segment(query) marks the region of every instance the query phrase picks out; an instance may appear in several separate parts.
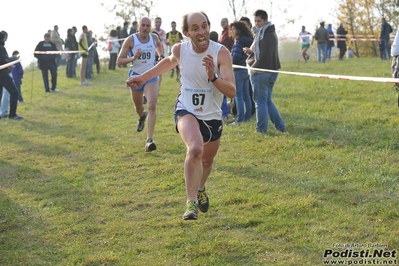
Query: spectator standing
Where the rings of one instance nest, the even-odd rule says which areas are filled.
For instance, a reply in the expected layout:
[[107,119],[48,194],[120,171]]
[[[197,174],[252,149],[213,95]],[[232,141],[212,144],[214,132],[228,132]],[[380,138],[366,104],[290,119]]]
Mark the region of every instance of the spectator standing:
[[218,42],[218,36],[219,36],[217,32],[215,31],[211,31],[210,34],[210,40],[215,41],[213,42]]
[[[38,43],[35,49],[35,56],[38,60],[38,65],[41,70],[46,94],[51,92],[49,91],[56,92],[60,91],[56,88],[57,84],[57,70],[56,59],[58,54],[52,52],[58,51],[55,44],[50,40],[50,34],[46,33],[44,35],[44,40]],[[51,75],[51,88],[49,82],[49,78],[48,74],[49,70]]]
[[[391,50],[392,62],[391,68],[392,78],[394,78],[399,79],[399,29],[398,29],[394,38],[394,39]],[[399,89],[399,81],[398,79],[398,83],[394,84],[398,92]],[[398,107],[399,105],[399,97],[398,99]]]
[[315,38],[317,42],[318,58],[318,62],[321,63],[325,63],[327,58],[327,43],[329,39],[329,35],[327,30],[325,27],[325,22],[323,21],[324,22],[320,22],[320,26],[316,31],[314,37]]
[[300,38],[302,43],[301,50],[302,57],[304,58],[305,62],[306,63],[307,63],[309,59],[309,54],[308,56],[307,52],[310,46],[310,41],[311,33],[307,31],[306,32],[305,26],[302,26],[301,32],[299,34],[299,38]]
[[137,32],[137,26],[138,22],[137,21],[133,21],[132,26],[130,29],[129,34],[130,35],[131,35]]
[[119,50],[120,50],[120,44],[117,37],[117,31],[114,29],[110,31],[109,41],[108,39],[109,45],[108,43],[110,50],[109,49],[110,57],[108,68],[110,70],[115,70],[116,68],[116,62]]
[[76,72],[74,68],[76,54],[77,54],[78,46],[74,32],[72,28],[67,29],[67,37],[65,41],[65,51],[76,51],[76,53],[69,53],[67,54],[66,59],[67,66],[66,67],[66,75],[68,78],[72,78],[76,77]]
[[[222,18],[220,23],[222,28],[222,31],[219,37],[219,42],[223,45],[231,52],[232,47],[234,43],[234,41],[229,32],[229,23],[227,18]],[[223,98],[222,107],[222,116],[225,120],[229,118],[229,107],[227,102],[227,98],[224,94]]]
[[337,30],[336,32],[337,34],[337,46],[339,49],[340,50],[339,55],[339,60],[343,60],[345,53],[347,50],[346,40],[346,36],[348,32],[343,26],[343,23],[340,23],[340,25]]
[[327,55],[326,57],[329,61],[331,58],[332,47],[336,46],[335,45],[334,40],[335,40],[335,36],[332,28],[332,24],[328,24],[327,29],[327,30],[329,34],[329,38],[327,44]]
[[[23,101],[20,90],[20,86],[18,86],[16,81],[14,79],[14,75],[17,79],[21,74],[22,71],[22,77],[23,75],[23,70],[22,66],[20,62],[18,62],[9,67],[12,69],[9,74],[10,76],[13,80],[18,90],[18,101],[20,104],[21,100],[20,100],[21,98],[23,103]],[[10,103],[10,96],[9,92],[5,89],[3,87],[3,92],[2,97],[0,103],[0,117],[8,117],[9,113],[8,111]],[[9,58],[11,62],[16,60],[19,59],[19,53],[15,50],[12,55],[13,56]],[[18,80],[21,82],[21,79]]]
[[[21,103],[25,102],[24,101],[22,94],[21,86],[24,73],[24,70],[21,63],[20,62],[13,64],[12,75],[13,79],[15,84],[17,88],[19,93],[18,97],[18,101]],[[14,51],[12,54],[12,57],[16,59],[20,59],[20,55],[18,51]]]
[[380,37],[380,41],[384,41],[385,47],[382,58],[383,59],[389,60],[391,55],[390,46],[390,33],[394,32],[390,24],[385,21],[387,20],[383,17],[381,20],[381,26]]
[[[242,122],[250,120],[252,116],[252,103],[250,98],[249,83],[250,83],[249,79],[248,70],[241,68],[235,68],[234,73],[236,86],[235,107],[236,105],[237,115],[236,120],[230,125],[236,125]],[[247,27],[245,23],[241,21],[235,21],[230,25],[232,36],[235,41],[232,48],[231,53],[232,61],[234,65],[242,66],[245,67],[246,65],[247,54],[244,53],[243,48],[246,47],[250,47],[253,42],[252,31]]]
[[92,31],[90,30],[88,30],[86,34],[87,39],[88,51],[88,57],[86,71],[86,79],[91,79],[92,77],[93,72],[94,56],[94,50],[95,50],[97,45],[96,44],[92,36]]
[[125,21],[122,28],[121,29],[121,36],[122,40],[121,40],[123,44],[124,39],[126,39],[129,35],[129,22]]
[[93,40],[95,43],[95,44],[92,49],[93,49],[94,58],[93,61],[96,66],[96,73],[99,74],[100,74],[100,61],[98,52],[97,47],[98,47],[97,40],[98,39],[93,38]]
[[248,17],[242,16],[239,20],[245,23],[246,26],[248,27],[252,34],[253,34],[252,29],[252,25],[251,21]]
[[[121,38],[120,43],[121,44],[120,47],[122,46],[123,42],[129,35],[129,30],[130,32],[129,26],[129,22],[125,21],[122,28],[121,27],[120,38]],[[122,68],[126,68],[128,66],[125,64],[121,66],[124,67]]]
[[229,32],[229,23],[227,18],[223,18],[222,17],[221,22],[222,31],[219,37],[219,43],[220,43],[226,47],[230,52],[233,46],[234,42],[234,41],[232,37]]
[[88,50],[88,46],[87,35],[88,29],[86,25],[82,26],[82,32],[79,38],[79,52],[82,58],[81,66],[80,71],[80,76],[81,86],[88,86],[89,84],[86,80],[86,72],[88,61],[88,57],[89,53]]
[[[172,30],[167,33],[166,36],[165,42],[170,52],[168,52],[169,56],[171,54],[171,50],[174,45],[183,41],[183,36],[180,32],[176,30],[176,22],[172,20],[171,25]],[[176,67],[172,69],[170,77],[173,78],[175,69],[176,69],[176,81],[179,81],[180,75],[180,70],[178,64]]]
[[[13,81],[11,71],[12,66],[0,69],[0,98],[2,98],[3,88],[7,90],[10,96],[9,105],[9,111],[8,118],[16,120],[21,120],[24,118],[16,114],[18,103],[18,90]],[[9,58],[7,51],[5,47],[5,43],[8,37],[7,32],[1,30],[0,35],[0,66],[11,62],[13,60]],[[1,120],[5,117],[0,117]]]
[[[281,68],[278,51],[278,39],[275,29],[275,25],[268,21],[268,15],[266,11],[262,10],[257,10],[254,14],[255,25],[258,30],[255,39],[250,48],[245,47],[244,52],[250,55],[246,62],[250,67],[271,70],[278,70]],[[267,133],[269,117],[277,130],[282,132],[286,131],[286,127],[282,118],[276,106],[272,100],[272,94],[274,85],[279,74],[275,72],[267,72],[252,70],[250,69],[249,73],[254,95],[253,95],[256,106],[256,131],[262,133]]]
[[[251,32],[252,36],[254,36],[254,33],[251,21],[248,17],[242,16],[240,19],[240,21],[244,22],[248,28]],[[253,91],[252,86],[250,81],[249,83],[249,87],[250,97],[252,105],[252,116],[254,115],[256,110],[255,103],[253,99]],[[237,114],[237,112],[235,104],[234,105],[231,109],[231,113],[235,115]]]
[[[58,25],[54,25],[53,29],[51,32],[50,38],[51,42],[55,44],[58,51],[63,51],[63,47],[64,41],[62,40],[58,31]],[[57,54],[56,59],[56,66],[58,67],[61,63],[61,54]]]
[[[72,77],[75,78],[76,76],[76,71],[77,61],[80,57],[80,53],[79,52],[75,52],[77,53],[74,53],[74,60],[70,63],[72,63],[71,70]],[[76,26],[74,26],[72,27],[74,40],[76,43],[76,50],[79,51],[79,46],[78,42],[76,38],[77,29]]]

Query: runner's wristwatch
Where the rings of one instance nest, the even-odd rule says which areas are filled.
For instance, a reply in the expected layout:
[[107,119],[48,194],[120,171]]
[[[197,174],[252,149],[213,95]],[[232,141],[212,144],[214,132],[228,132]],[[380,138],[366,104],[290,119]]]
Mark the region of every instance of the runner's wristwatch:
[[215,73],[214,74],[214,78],[211,80],[210,80],[212,83],[216,81],[219,77],[219,75]]

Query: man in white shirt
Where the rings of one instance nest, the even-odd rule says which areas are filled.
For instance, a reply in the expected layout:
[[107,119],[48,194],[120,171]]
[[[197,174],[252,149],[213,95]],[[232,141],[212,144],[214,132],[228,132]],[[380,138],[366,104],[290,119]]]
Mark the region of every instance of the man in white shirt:
[[172,50],[172,54],[161,61],[154,67],[139,76],[132,76],[126,82],[127,86],[135,88],[140,86],[153,78],[171,70],[179,64],[181,72],[181,83],[180,92],[175,105],[175,116],[176,130],[180,135],[187,149],[184,167],[187,200],[186,205],[186,211],[183,216],[183,220],[197,220],[199,208],[202,212],[207,212],[209,207],[209,199],[205,191],[205,184],[212,170],[213,162],[218,150],[223,127],[221,105],[224,95],[233,99],[236,93],[235,80],[230,53],[227,48],[218,43],[210,41],[210,24],[208,18],[204,12],[189,13],[183,17],[183,34],[189,38],[189,42],[177,43]]

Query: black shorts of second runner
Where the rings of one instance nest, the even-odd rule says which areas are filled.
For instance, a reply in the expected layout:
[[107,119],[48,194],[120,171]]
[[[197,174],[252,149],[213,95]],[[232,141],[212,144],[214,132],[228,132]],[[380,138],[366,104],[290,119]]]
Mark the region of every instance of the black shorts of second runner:
[[174,115],[176,127],[176,131],[179,133],[177,126],[177,117],[186,115],[190,115],[194,116],[197,120],[199,124],[200,128],[200,131],[203,138],[203,141],[206,143],[218,140],[221,137],[223,128],[223,124],[222,120],[200,120],[197,118],[191,113],[186,110],[177,110]]

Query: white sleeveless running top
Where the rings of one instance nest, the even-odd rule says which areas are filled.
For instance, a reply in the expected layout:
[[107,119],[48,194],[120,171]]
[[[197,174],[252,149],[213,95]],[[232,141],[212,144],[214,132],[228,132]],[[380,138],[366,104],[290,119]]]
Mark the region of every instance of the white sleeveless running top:
[[196,53],[192,48],[191,42],[185,42],[181,43],[180,58],[180,65],[181,83],[180,92],[176,101],[175,110],[186,110],[194,115],[201,120],[211,120],[215,119],[220,120],[222,119],[222,112],[221,107],[223,99],[223,95],[208,79],[205,68],[202,64],[202,59],[208,54],[213,55],[215,66],[215,73],[219,74],[219,71],[217,63],[218,54],[223,45],[210,41],[208,49],[203,53]]
[[136,73],[141,74],[153,67],[155,64],[156,47],[152,34],[149,34],[149,38],[148,42],[144,43],[142,43],[139,39],[136,34],[132,34],[134,44],[132,50],[128,52],[130,56],[133,56],[135,52],[139,49],[141,50],[141,55],[138,59],[134,60],[131,64],[131,70]]

